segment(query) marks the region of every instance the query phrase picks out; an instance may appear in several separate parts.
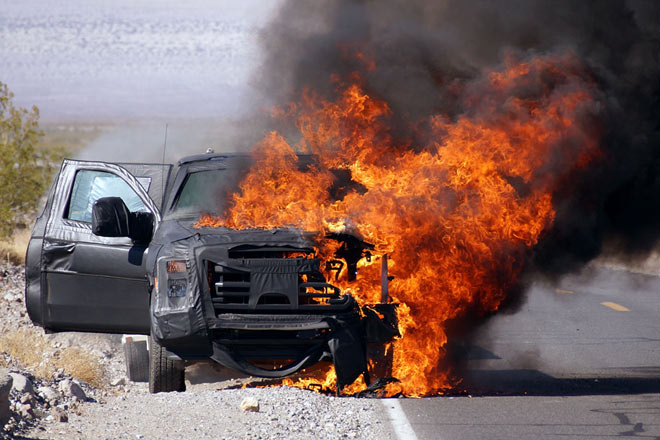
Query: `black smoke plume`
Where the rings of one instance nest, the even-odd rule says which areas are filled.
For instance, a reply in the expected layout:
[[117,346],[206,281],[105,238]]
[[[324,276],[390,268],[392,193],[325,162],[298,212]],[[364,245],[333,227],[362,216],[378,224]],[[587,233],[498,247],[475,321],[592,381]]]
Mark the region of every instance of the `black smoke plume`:
[[[497,69],[510,54],[522,59],[537,55],[572,52],[584,64],[599,91],[590,121],[600,135],[603,157],[593,166],[573,176],[553,195],[557,213],[554,225],[535,248],[529,266],[534,272],[555,275],[575,270],[607,249],[626,257],[643,255],[654,247],[660,235],[660,38],[660,3],[653,0],[576,1],[572,0],[537,1],[533,0],[446,0],[442,1],[392,0],[365,1],[327,0],[308,2],[289,0],[284,2],[277,16],[260,36],[266,59],[255,80],[274,102],[281,103],[297,99],[303,89],[310,89],[331,97],[336,86],[329,80],[331,74],[346,76],[355,71],[363,71],[366,91],[388,102],[394,113],[393,133],[409,145],[416,145],[417,131],[411,129],[407,121],[420,120],[431,114],[441,114],[456,118],[466,110],[461,106],[460,89],[487,69]],[[361,52],[378,67],[373,70],[365,69],[363,59],[345,54]]]

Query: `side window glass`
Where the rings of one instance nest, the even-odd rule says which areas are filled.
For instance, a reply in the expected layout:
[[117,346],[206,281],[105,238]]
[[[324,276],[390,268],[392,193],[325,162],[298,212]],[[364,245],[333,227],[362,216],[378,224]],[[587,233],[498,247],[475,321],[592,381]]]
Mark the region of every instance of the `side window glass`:
[[92,207],[94,202],[99,198],[112,196],[121,197],[131,212],[141,211],[148,212],[149,210],[132,188],[122,179],[116,175],[108,172],[92,170],[80,170],[76,174],[65,218],[72,220],[87,222],[91,222],[92,216]]

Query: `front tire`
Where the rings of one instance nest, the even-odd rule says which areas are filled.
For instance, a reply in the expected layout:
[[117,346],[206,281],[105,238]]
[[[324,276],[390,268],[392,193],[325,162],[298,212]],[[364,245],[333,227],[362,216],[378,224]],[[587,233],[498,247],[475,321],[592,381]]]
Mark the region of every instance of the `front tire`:
[[149,384],[149,389],[151,393],[180,391],[185,391],[185,370],[183,361],[176,361],[167,359],[166,350],[153,339],[152,336],[149,336],[150,347]]

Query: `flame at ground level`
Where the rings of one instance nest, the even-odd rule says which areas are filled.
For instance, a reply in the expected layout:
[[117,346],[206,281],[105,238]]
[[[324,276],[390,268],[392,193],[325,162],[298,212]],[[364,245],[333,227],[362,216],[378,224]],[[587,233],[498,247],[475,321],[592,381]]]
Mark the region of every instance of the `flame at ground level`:
[[[594,104],[595,89],[578,60],[570,55],[538,57],[525,61],[508,60],[503,70],[486,72],[479,79],[460,85],[462,111],[459,116],[431,115],[424,121],[411,121],[410,127],[425,127],[415,133],[415,139],[427,139],[421,146],[393,136],[388,123],[392,115],[388,104],[366,93],[365,81],[356,74],[345,82],[338,81],[338,98],[326,101],[309,91],[277,114],[295,121],[301,140],[294,146],[277,132],[270,133],[254,150],[255,164],[231,199],[231,208],[221,217],[204,216],[197,225],[248,228],[292,227],[318,232],[318,253],[323,261],[332,258],[338,242],[326,238],[327,231],[351,233],[374,245],[371,261],[360,260],[357,280],[350,282],[342,275],[338,284],[362,303],[378,302],[380,294],[380,256],[387,253],[391,298],[402,305],[399,309],[400,337],[392,346],[392,374],[401,381],[389,391],[414,396],[442,393],[458,383],[444,357],[448,322],[470,315],[479,317],[497,310],[516,283],[528,254],[554,219],[553,195],[575,173],[599,156],[597,137],[585,122]],[[306,170],[298,169],[296,151],[314,153],[318,160]],[[351,177],[338,193],[337,170]]]

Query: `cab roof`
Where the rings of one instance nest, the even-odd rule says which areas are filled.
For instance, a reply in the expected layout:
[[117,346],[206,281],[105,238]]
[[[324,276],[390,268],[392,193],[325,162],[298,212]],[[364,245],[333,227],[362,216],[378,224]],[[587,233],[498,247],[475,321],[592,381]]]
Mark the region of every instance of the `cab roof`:
[[177,162],[180,167],[181,165],[193,162],[210,161],[221,161],[229,157],[242,157],[249,156],[249,153],[242,153],[238,152],[228,153],[205,153],[194,155],[186,156],[182,158]]
[[[205,153],[194,155],[186,156],[182,158],[178,161],[178,166],[194,162],[213,161],[222,161],[227,158],[234,157],[248,157],[252,155],[247,152],[242,152],[220,153],[210,152],[212,153]],[[312,154],[305,154],[297,153],[298,158],[312,157]]]

